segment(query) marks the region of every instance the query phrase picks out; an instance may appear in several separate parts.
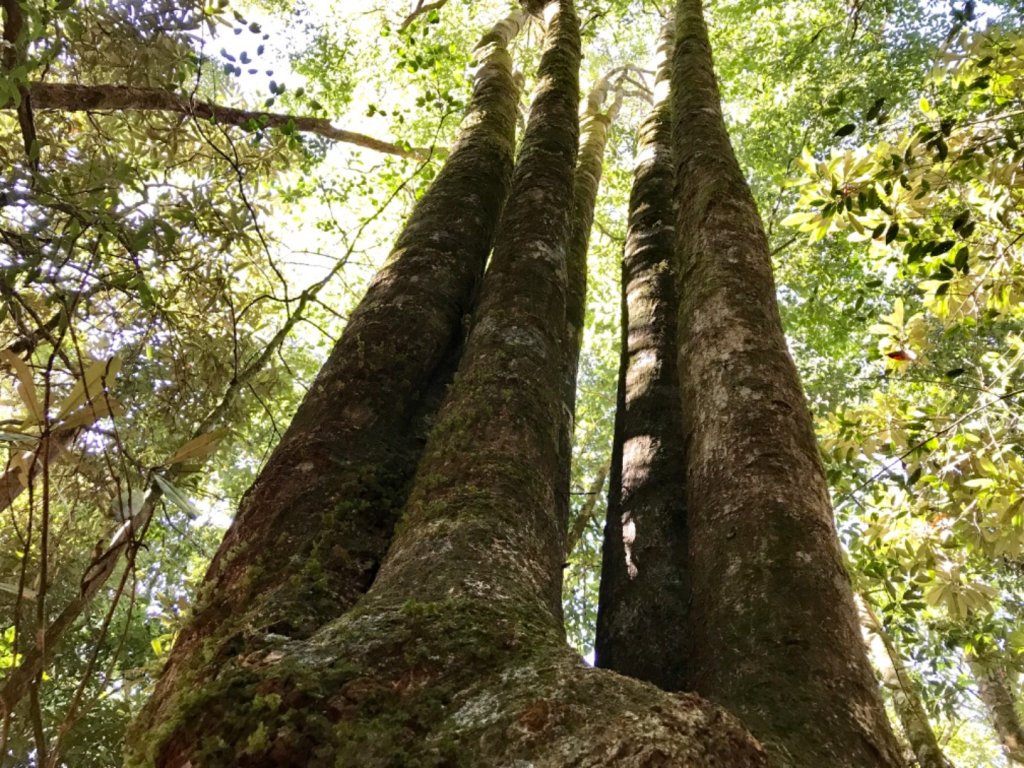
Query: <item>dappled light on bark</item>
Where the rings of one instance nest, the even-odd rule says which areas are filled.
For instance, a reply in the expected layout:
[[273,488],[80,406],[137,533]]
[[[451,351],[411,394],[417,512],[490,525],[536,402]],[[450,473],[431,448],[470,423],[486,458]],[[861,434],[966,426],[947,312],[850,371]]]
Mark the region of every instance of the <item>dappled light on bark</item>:
[[668,691],[685,689],[687,615],[685,515],[681,418],[676,363],[677,278],[674,247],[674,212],[670,106],[667,87],[672,53],[672,29],[666,26],[659,40],[660,63],[655,78],[656,102],[640,130],[622,272],[621,340],[618,390],[595,646],[597,665],[655,683]]
[[676,7],[676,41],[672,85],[681,286],[679,356],[686,452],[692,648],[688,661],[690,687],[739,715],[780,765],[798,767],[894,768],[902,764],[861,639],[850,581],[846,574],[810,415],[782,329],[767,242],[760,216],[732,149],[722,115],[701,0],[680,0]]

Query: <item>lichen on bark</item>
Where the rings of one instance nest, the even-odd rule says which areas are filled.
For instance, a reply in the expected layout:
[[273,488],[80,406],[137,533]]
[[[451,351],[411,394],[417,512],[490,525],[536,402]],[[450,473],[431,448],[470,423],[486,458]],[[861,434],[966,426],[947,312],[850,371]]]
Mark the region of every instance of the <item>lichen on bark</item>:
[[684,690],[685,681],[687,621],[685,489],[683,471],[683,439],[676,367],[678,298],[674,219],[671,110],[669,97],[672,27],[667,24],[659,41],[660,60],[655,80],[655,107],[641,126],[622,272],[622,339],[616,414],[595,645],[597,665],[654,683],[667,690]]
[[517,99],[507,44],[525,19],[518,11],[491,30],[481,44],[472,100],[459,138],[442,170],[414,211],[388,259],[350,319],[342,337],[318,375],[276,450],[245,497],[203,583],[194,616],[179,638],[155,694],[134,728],[140,740],[160,723],[176,720],[166,712],[196,681],[216,677],[223,662],[261,649],[270,637],[304,638],[346,610],[369,588],[387,548],[431,420],[459,357],[464,316],[472,310],[475,294],[511,182]]
[[1016,706],[1016,701],[1009,674],[997,652],[986,654],[980,657],[972,655],[968,660],[977,685],[979,694],[989,714],[992,725],[998,737],[1005,756],[1010,766],[1024,766],[1024,730]]
[[681,270],[680,371],[686,445],[692,650],[688,664],[692,689],[729,708],[764,742],[776,765],[798,768],[890,767],[902,764],[861,639],[851,587],[844,567],[810,415],[782,330],[767,242],[757,208],[734,155],[723,120],[701,0],[678,0],[672,86],[676,179],[679,191],[678,240]]
[[202,768],[230,765],[263,768],[293,765],[426,768],[443,766],[541,768],[668,765],[764,768],[762,750],[733,717],[694,696],[671,696],[650,685],[586,667],[566,646],[559,602],[564,526],[557,497],[563,454],[559,437],[564,410],[566,253],[577,137],[579,25],[570,0],[553,0],[545,10],[549,25],[536,96],[492,262],[483,282],[478,312],[455,378],[428,439],[399,527],[374,584],[353,608],[306,636],[264,635],[244,651],[220,659],[209,677],[183,680],[136,739],[131,764]]

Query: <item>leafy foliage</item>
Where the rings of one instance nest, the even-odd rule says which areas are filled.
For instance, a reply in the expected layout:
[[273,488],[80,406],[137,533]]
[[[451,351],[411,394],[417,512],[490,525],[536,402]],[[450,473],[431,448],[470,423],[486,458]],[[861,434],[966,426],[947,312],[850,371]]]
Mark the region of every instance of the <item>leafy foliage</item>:
[[[467,101],[474,46],[481,31],[507,9],[495,1],[450,0],[410,19],[408,3],[290,1],[175,3],[156,0],[54,2],[31,3],[0,80],[0,348],[0,436],[9,457],[0,485],[5,523],[0,529],[0,664],[4,686],[31,654],[41,631],[78,607],[3,725],[4,756],[33,765],[116,765],[122,736],[189,610],[194,589],[239,499],[284,427],[407,211],[439,168]],[[853,579],[922,683],[927,706],[958,766],[996,764],[998,749],[973,698],[972,659],[1023,671],[1024,462],[1019,421],[1024,385],[1022,166],[1024,154],[1024,49],[1019,12],[1008,3],[944,6],[912,0],[848,3],[717,0],[710,18],[731,132],[772,236],[785,321],[815,412]],[[586,655],[592,645],[604,507],[602,484],[610,450],[619,337],[619,265],[638,126],[647,108],[648,68],[663,9],[656,1],[579,2],[587,52],[584,82],[592,84],[616,67],[632,65],[624,107],[611,135],[591,252],[587,330],[580,372],[573,510],[584,536],[567,558],[565,602],[569,640]],[[165,112],[36,109],[28,148],[17,108],[33,82],[131,85],[242,109],[324,117],[422,156],[383,155],[256,119],[241,127]],[[534,25],[515,43],[527,99],[540,31]],[[83,602],[84,586],[102,572],[102,586]]]

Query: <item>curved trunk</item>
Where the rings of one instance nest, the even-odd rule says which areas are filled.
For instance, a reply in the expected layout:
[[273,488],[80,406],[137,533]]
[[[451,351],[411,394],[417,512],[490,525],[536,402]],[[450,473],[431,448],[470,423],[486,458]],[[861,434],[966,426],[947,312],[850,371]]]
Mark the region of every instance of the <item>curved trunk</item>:
[[724,122],[700,0],[678,0],[672,91],[679,208],[678,225],[681,266],[680,363],[687,459],[687,492],[692,603],[688,625],[693,633],[693,655],[688,661],[693,689],[735,712],[764,743],[778,766],[860,768],[902,765],[864,648],[849,580],[845,571],[810,416],[781,326],[767,242],[756,206],[732,150]]
[[881,677],[882,684],[888,689],[892,698],[892,704],[907,740],[920,768],[954,768],[953,764],[944,754],[929,720],[917,683],[910,674],[893,642],[870,606],[863,599],[857,598],[864,634],[873,662]]
[[1024,766],[1024,730],[1017,712],[1015,698],[1009,676],[1005,668],[994,659],[986,657],[982,659],[972,658],[968,660],[977,684],[980,696],[988,711],[990,718],[1010,767]]
[[667,27],[658,46],[662,57],[657,76],[657,104],[641,128],[622,275],[623,304],[621,361],[595,647],[597,665],[653,683],[667,690],[682,690],[685,686],[687,616],[685,491],[680,401],[678,388],[676,327],[678,307],[674,217],[671,112],[668,92],[672,43],[671,27]]
[[545,11],[550,21],[537,95],[491,266],[482,285],[480,307],[455,379],[429,438],[402,521],[374,586],[356,607],[303,640],[264,635],[262,647],[219,664],[216,676],[180,688],[133,757],[135,763],[169,766],[518,766],[545,768],[671,764],[762,768],[760,748],[729,716],[692,696],[673,697],[643,683],[585,667],[565,646],[559,605],[564,526],[557,497],[564,462],[559,433],[566,414],[564,387],[565,262],[577,135],[579,28],[570,0],[555,0]]
[[497,25],[482,41],[473,97],[463,131],[442,171],[412,214],[389,259],[377,275],[262,472],[246,494],[206,576],[194,618],[180,635],[152,702],[140,720],[142,732],[162,721],[161,704],[188,684],[183,677],[212,675],[225,660],[249,653],[269,635],[305,637],[349,608],[370,586],[387,547],[425,439],[426,422],[435,409],[457,360],[465,314],[471,311],[475,293],[511,181],[517,90],[513,82],[507,42],[524,20],[519,12]]

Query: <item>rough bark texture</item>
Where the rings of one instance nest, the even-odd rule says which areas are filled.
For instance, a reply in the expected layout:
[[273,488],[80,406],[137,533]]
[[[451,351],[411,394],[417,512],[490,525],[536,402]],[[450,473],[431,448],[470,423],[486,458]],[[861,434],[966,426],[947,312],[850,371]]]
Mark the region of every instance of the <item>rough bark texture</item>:
[[678,241],[681,262],[680,371],[687,453],[687,493],[692,604],[688,625],[693,633],[693,655],[688,661],[692,689],[733,711],[763,741],[776,766],[848,768],[900,766],[901,760],[866,655],[848,576],[845,571],[808,408],[782,331],[766,237],[756,206],[732,150],[724,122],[700,0],[678,0],[672,87],[675,156],[679,192]]
[[558,603],[564,531],[556,500],[562,456],[558,425],[566,417],[561,376],[564,352],[565,260],[577,134],[576,114],[579,30],[570,0],[558,0],[548,6],[549,30],[531,119],[491,267],[482,285],[480,308],[456,377],[427,444],[402,522],[373,588],[356,607],[303,640],[265,634],[263,647],[220,661],[215,676],[179,688],[135,750],[130,763],[169,766],[349,766],[362,768],[452,766],[563,768],[570,766],[714,766],[740,768],[765,766],[760,748],[730,716],[693,696],[670,696],[649,685],[586,667],[566,648]]
[[197,100],[162,89],[124,86],[110,84],[88,85],[69,83],[37,83],[30,84],[28,91],[35,109],[69,111],[152,111],[171,112],[249,129],[262,128],[288,128],[296,131],[313,133],[332,140],[344,142],[375,151],[404,157],[421,158],[427,155],[427,150],[406,148],[370,136],[334,127],[328,119],[238,109]]
[[660,40],[661,63],[657,77],[658,101],[641,129],[622,274],[623,308],[621,361],[595,647],[597,665],[656,684],[667,690],[683,690],[685,683],[687,617],[685,487],[676,333],[678,306],[673,194],[672,134],[669,88],[672,35],[669,27]]
[[284,437],[245,498],[207,574],[194,618],[179,637],[151,704],[138,722],[141,734],[169,720],[164,705],[184,693],[190,678],[212,675],[228,659],[242,657],[265,644],[267,637],[305,637],[352,606],[371,584],[388,544],[425,439],[427,424],[455,364],[463,333],[463,317],[469,312],[510,183],[517,95],[505,42],[522,21],[519,15],[502,23],[484,40],[473,99],[463,133],[435,182],[417,206],[386,265],[381,269],[300,407]]
[[890,693],[893,706],[907,740],[920,768],[954,768],[953,764],[944,754],[929,720],[916,680],[911,676],[894,644],[870,606],[858,597],[858,602],[864,634],[874,664],[879,673],[882,683]]
[[597,83],[587,100],[587,105],[580,117],[580,146],[573,188],[573,210],[566,258],[567,274],[567,290],[565,320],[568,349],[567,357],[568,361],[566,383],[568,398],[574,405],[579,354],[586,317],[587,266],[591,232],[594,219],[596,202],[603,172],[604,155],[610,129],[618,114],[622,99],[621,93],[614,93],[612,102],[603,113],[604,104],[611,92],[611,85],[604,79]]
[[[78,621],[122,564],[130,560],[144,544],[146,533],[164,492],[157,480],[151,480],[142,505],[130,519],[116,531],[108,547],[94,556],[79,579],[79,591],[44,629],[37,630],[33,643],[21,653],[21,663],[6,676],[0,689],[0,711],[11,711],[31,689],[32,682],[43,672],[60,646],[64,636]],[[193,432],[192,440],[222,427],[227,415],[239,396],[256,376],[264,370],[303,315],[307,305],[329,280],[330,275],[301,294],[291,315],[255,360],[238,372],[227,387],[219,404],[206,415]],[[182,463],[168,469],[167,478],[174,481],[189,474]],[[66,436],[70,442],[73,432]]]
[[981,698],[988,710],[992,725],[998,736],[1005,755],[1010,766],[1024,766],[1024,730],[1017,712],[1015,699],[1010,679],[1005,668],[995,659],[987,658],[981,659],[971,658],[970,663]]
[[[613,92],[609,78],[603,78],[593,87],[580,116],[580,144],[573,186],[573,203],[566,257],[566,303],[564,317],[565,343],[563,382],[565,403],[570,418],[563,419],[561,439],[563,453],[571,453],[574,435],[578,366],[586,315],[588,255],[598,193],[603,172],[604,155],[610,129],[621,107],[622,94],[617,90],[606,110],[604,104]],[[563,516],[569,521],[569,493],[571,485],[571,466],[565,463],[559,500],[564,504]],[[565,542],[567,553],[576,544],[571,540],[575,532],[575,527]]]

